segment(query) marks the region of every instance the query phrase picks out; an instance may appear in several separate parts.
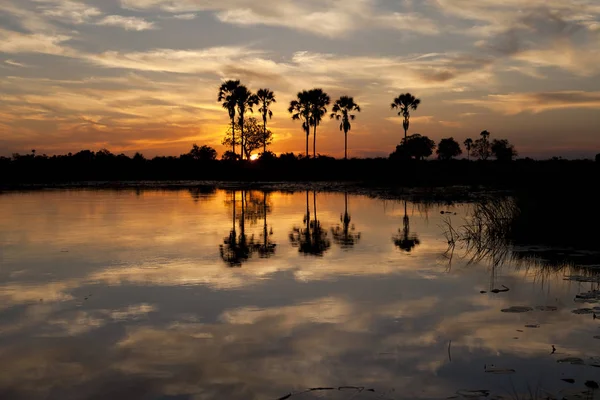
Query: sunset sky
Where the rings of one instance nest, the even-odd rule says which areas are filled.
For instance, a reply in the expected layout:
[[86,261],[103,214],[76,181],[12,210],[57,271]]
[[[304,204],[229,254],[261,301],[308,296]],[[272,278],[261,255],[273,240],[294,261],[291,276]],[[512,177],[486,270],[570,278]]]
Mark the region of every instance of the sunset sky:
[[[596,0],[235,0],[0,0],[0,155],[30,151],[51,154],[106,148],[114,152],[177,155],[188,151],[193,143],[213,145],[221,154],[224,150],[220,143],[228,123],[228,115],[216,101],[218,87],[224,79],[237,78],[254,91],[265,86],[275,91],[278,100],[270,126],[275,134],[273,152],[303,152],[305,139],[299,123],[291,120],[286,108],[299,90],[321,87],[334,99],[342,95],[352,95],[364,110],[354,123],[349,138],[350,156],[387,156],[403,136],[401,124],[389,106],[394,97],[408,90],[423,101],[411,120],[411,132],[427,135],[437,141],[450,135],[461,142],[487,128],[494,138],[508,138],[523,157],[591,157],[600,151],[600,2]],[[326,120],[317,135],[317,152],[343,157],[343,136],[337,123]]]

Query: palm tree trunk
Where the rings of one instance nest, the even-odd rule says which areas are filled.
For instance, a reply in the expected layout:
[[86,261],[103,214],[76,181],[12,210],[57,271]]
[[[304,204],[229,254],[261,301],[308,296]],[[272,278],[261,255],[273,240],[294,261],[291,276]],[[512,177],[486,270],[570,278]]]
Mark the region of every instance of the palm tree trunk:
[[231,119],[232,123],[232,149],[233,155],[237,154],[235,152],[235,117]]
[[316,123],[314,127],[313,138],[313,158],[316,158],[316,136],[317,126]]
[[263,156],[266,152],[266,139],[267,135],[266,130],[266,116],[263,117],[264,126],[263,143]]
[[344,129],[345,135],[345,154],[344,159],[347,160],[347,131],[348,130]]
[[[309,125],[307,125],[305,129],[306,131],[306,158],[309,158],[309,139],[310,129]],[[308,119],[306,123],[308,124],[308,123]]]
[[245,159],[244,158],[244,154],[245,150],[244,145],[244,112],[242,111],[240,111],[240,118],[241,136],[241,160]]

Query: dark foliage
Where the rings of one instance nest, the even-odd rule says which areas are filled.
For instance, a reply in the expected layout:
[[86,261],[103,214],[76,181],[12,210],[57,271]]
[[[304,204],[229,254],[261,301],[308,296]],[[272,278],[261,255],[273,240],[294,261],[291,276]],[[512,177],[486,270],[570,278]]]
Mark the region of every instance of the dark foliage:
[[450,160],[462,154],[462,151],[458,142],[455,141],[453,137],[442,139],[439,143],[436,152],[437,156],[438,154],[438,159],[443,160]]
[[577,160],[571,161],[560,159],[537,161],[530,159],[520,159],[510,162],[453,160],[442,162],[437,160],[423,161],[393,157],[389,159],[381,158],[338,160],[328,157],[320,156],[314,159],[287,152],[277,157],[272,154],[254,162],[246,161],[231,162],[232,152],[226,152],[220,160],[191,156],[193,149],[190,153],[177,157],[156,157],[149,160],[140,154],[132,157],[103,150],[96,152],[85,150],[74,154],[53,156],[28,154],[9,157],[0,157],[0,186],[5,187],[23,184],[52,184],[89,181],[176,180],[222,180],[251,182],[256,181],[356,181],[368,186],[433,186],[464,185],[506,188],[529,187],[532,182],[546,187],[556,187],[565,183],[587,186],[598,180],[600,165],[592,160]]
[[436,147],[435,142],[430,139],[426,136],[423,136],[417,133],[409,136],[405,139],[403,139],[400,145],[396,147],[396,151],[390,155],[390,158],[395,159],[411,159],[422,160],[432,155],[433,151]]
[[517,156],[517,152],[512,144],[511,144],[505,139],[497,140],[495,138],[491,144],[491,152],[497,160],[502,162],[511,161]]

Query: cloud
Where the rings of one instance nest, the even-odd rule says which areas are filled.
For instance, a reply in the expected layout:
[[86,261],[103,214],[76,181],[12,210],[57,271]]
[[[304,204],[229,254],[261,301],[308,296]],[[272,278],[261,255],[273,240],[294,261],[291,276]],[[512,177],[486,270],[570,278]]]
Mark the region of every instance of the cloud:
[[198,17],[197,16],[197,15],[193,13],[188,13],[184,14],[178,14],[173,16],[172,18],[182,20],[193,20]]
[[126,17],[118,15],[110,15],[105,17],[96,23],[97,25],[112,26],[120,27],[126,30],[131,31],[141,31],[155,29],[155,23],[144,20],[146,19],[135,17]]
[[386,12],[377,9],[375,0],[355,0],[351,2],[336,0],[311,1],[301,2],[290,0],[267,0],[260,2],[245,0],[222,0],[218,1],[186,0],[177,1],[169,0],[121,0],[122,7],[137,10],[159,10],[172,13],[212,12],[220,22],[244,26],[265,25],[297,30],[332,38],[340,37],[347,33],[367,28],[384,28],[429,35],[438,33],[435,23],[421,14],[408,12]]
[[97,8],[89,5],[84,2],[65,0],[33,0],[40,5],[37,8],[42,14],[51,18],[74,24],[82,24],[88,22],[93,18],[102,15],[102,12]]
[[517,93],[490,95],[480,99],[475,99],[455,100],[454,103],[461,104],[467,104],[487,108],[494,111],[509,115],[513,115],[526,112],[538,113],[551,110],[577,108],[585,108],[600,109],[600,92],[568,91],[562,91],[558,92],[522,93]]
[[6,64],[14,67],[27,68],[29,67],[29,65],[19,62],[9,59],[8,59],[3,62]]
[[27,34],[5,30],[0,27],[0,52],[9,53],[38,53],[56,55],[67,55],[71,54],[68,48],[62,46],[63,43],[73,39],[69,36],[63,35],[37,34]]

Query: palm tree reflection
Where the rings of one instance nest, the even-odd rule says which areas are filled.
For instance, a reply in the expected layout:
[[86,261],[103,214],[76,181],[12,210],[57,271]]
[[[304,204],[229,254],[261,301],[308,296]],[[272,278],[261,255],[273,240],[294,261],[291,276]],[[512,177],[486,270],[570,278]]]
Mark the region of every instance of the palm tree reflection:
[[261,242],[258,246],[257,250],[261,258],[268,258],[274,255],[276,248],[276,243],[272,242],[273,231],[272,226],[270,229],[268,228],[267,219],[268,212],[270,211],[270,207],[267,201],[267,193],[263,191],[263,200],[262,204],[263,210],[263,230],[261,234]]
[[417,235],[418,234],[410,233],[410,223],[409,218],[407,212],[407,203],[405,199],[404,203],[404,207],[403,228],[398,230],[398,234],[394,235],[392,239],[395,245],[402,250],[408,253],[410,253],[414,248],[420,244],[420,241]]
[[340,222],[342,222],[342,226],[337,226],[331,229],[332,234],[334,242],[339,245],[343,249],[350,249],[360,240],[361,236],[361,232],[355,233],[355,225],[350,225],[351,220],[351,216],[348,212],[348,195],[347,191],[344,195],[345,201],[345,209],[343,215],[340,215]]
[[317,209],[316,192],[313,191],[314,217],[313,221],[311,218],[309,204],[309,191],[306,192],[306,213],[302,222],[307,225],[301,228],[294,227],[289,236],[291,244],[295,247],[298,247],[300,252],[306,255],[322,256],[330,248],[331,243],[327,236],[327,232],[323,229],[317,216]]
[[255,246],[253,234],[250,238],[247,237],[245,229],[246,209],[246,191],[241,191],[241,216],[239,221],[240,231],[239,237],[237,234],[236,227],[237,190],[232,192],[232,228],[228,236],[224,238],[224,242],[220,247],[220,254],[223,260],[231,267],[241,267],[242,263],[249,259]]

